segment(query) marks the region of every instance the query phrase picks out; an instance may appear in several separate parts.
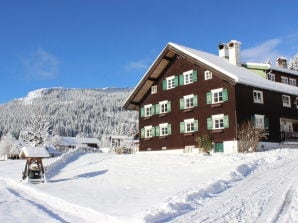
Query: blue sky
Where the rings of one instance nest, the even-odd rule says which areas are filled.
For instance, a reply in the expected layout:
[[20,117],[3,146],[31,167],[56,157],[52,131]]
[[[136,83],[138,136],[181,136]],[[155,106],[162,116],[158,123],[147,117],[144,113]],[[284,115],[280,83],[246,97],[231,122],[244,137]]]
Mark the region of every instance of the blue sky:
[[223,1],[215,0],[96,0],[0,0],[0,103],[4,103],[13,99],[25,96],[29,91],[41,88],[56,87],[81,88],[126,87],[134,87],[159,53],[168,42],[173,42],[212,53],[217,54],[217,45],[221,42],[227,42],[233,39],[241,41],[242,60],[254,62],[262,62],[269,58],[273,60],[278,56],[292,57],[298,53],[298,17],[297,12],[298,2],[294,0],[273,1],[269,0],[252,0],[248,1],[230,0]]

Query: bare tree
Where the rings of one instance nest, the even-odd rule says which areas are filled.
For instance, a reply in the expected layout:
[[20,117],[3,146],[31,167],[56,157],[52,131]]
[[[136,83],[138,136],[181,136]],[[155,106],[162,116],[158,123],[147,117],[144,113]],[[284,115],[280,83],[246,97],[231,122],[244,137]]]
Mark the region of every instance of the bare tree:
[[265,130],[256,128],[254,122],[250,121],[244,121],[238,128],[238,138],[239,146],[238,144],[239,152],[255,152],[256,150],[257,145],[261,139],[265,138],[266,139],[267,138],[267,134]]

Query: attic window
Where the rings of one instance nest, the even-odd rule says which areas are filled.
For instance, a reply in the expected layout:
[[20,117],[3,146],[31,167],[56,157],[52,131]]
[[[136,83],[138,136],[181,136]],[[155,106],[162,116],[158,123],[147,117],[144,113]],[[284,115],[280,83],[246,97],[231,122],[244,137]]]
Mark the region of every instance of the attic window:
[[155,85],[154,84],[151,88],[151,94],[156,94],[157,92],[157,86]]
[[205,80],[213,79],[212,78],[212,72],[208,70],[207,69],[204,73]]

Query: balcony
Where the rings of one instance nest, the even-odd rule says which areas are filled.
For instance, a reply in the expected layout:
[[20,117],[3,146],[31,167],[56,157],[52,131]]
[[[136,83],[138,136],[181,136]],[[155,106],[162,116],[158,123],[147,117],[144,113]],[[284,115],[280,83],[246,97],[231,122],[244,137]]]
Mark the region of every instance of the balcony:
[[281,141],[292,142],[298,142],[298,132],[281,132]]

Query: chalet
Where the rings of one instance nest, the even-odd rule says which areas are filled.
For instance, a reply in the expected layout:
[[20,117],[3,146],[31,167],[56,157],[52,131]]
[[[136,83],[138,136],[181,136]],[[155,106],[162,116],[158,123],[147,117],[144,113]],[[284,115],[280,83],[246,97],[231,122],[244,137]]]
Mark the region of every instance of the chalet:
[[124,104],[124,109],[135,110],[139,112],[139,126],[141,135],[139,149],[140,151],[173,149],[184,149],[188,150],[196,147],[196,137],[208,134],[212,139],[215,152],[238,152],[237,127],[245,121],[253,120],[256,128],[267,130],[267,138],[261,144],[262,148],[277,147],[282,143],[298,141],[298,88],[296,84],[298,80],[298,72],[286,69],[284,58],[280,58],[278,62],[280,66],[274,67],[270,64],[246,63],[242,64],[240,60],[240,42],[233,40],[226,44],[219,44],[219,56],[208,53],[173,43],[168,43],[158,56],[132,92]]

